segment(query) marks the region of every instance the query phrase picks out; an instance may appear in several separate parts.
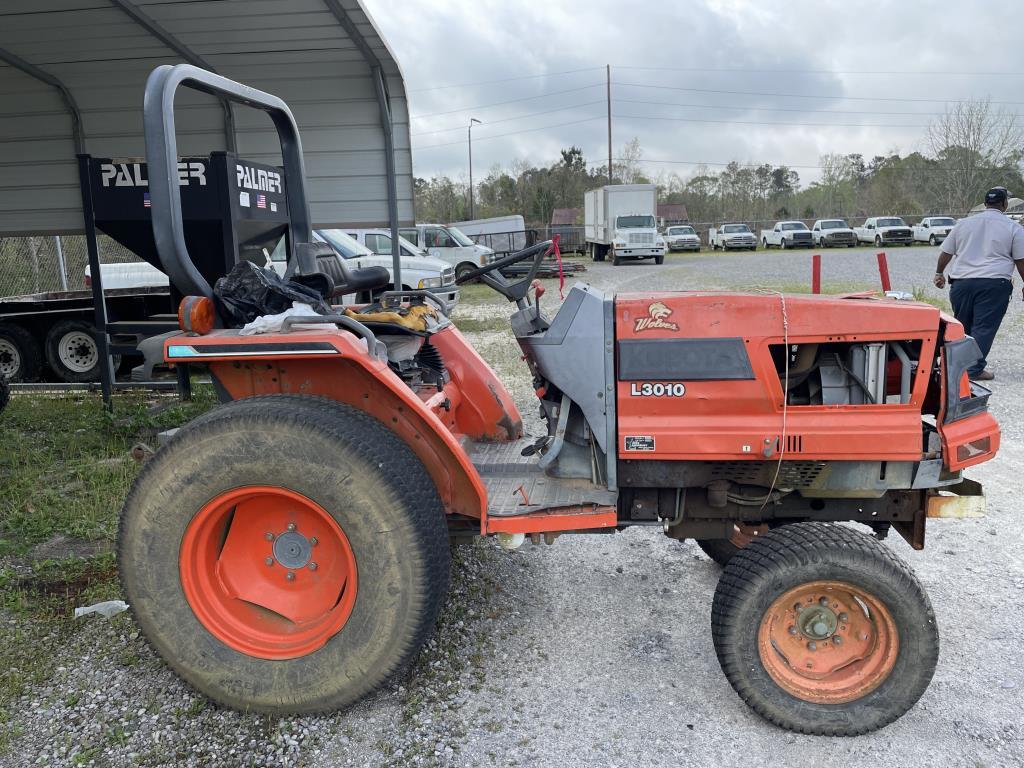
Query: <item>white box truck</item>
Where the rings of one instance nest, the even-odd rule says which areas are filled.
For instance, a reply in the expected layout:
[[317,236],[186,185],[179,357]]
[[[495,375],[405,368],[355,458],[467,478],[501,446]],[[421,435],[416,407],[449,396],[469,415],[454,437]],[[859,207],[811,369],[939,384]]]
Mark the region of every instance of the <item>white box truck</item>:
[[614,265],[619,266],[624,260],[653,258],[658,265],[663,263],[666,247],[665,239],[658,233],[656,217],[657,203],[657,190],[654,184],[638,184],[634,185],[610,185],[585,192],[585,235],[588,253],[594,261],[604,261],[610,254]]

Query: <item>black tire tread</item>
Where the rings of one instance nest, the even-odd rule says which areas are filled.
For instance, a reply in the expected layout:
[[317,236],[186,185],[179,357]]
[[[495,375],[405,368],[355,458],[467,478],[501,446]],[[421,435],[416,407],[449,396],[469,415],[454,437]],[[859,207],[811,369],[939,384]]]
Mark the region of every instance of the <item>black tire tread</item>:
[[0,414],[5,409],[9,401],[10,393],[9,385],[5,377],[0,376]]
[[789,572],[801,567],[836,563],[862,566],[867,560],[876,571],[883,571],[896,592],[922,601],[927,619],[935,628],[935,615],[922,586],[908,565],[887,547],[870,536],[847,527],[830,523],[802,522],[783,526],[756,538],[733,557],[724,570],[715,593],[712,606],[712,638],[722,670],[740,697],[761,716],[780,727],[807,734],[842,736],[860,735],[883,727],[899,717],[917,701],[928,686],[938,660],[938,636],[925,657],[917,657],[925,672],[922,683],[910,690],[900,690],[899,697],[907,706],[886,714],[877,722],[841,727],[810,727],[762,704],[745,678],[749,660],[742,658],[734,641],[740,629],[735,618],[737,604],[753,598],[758,583],[774,575]]
[[[387,665],[361,686],[346,693],[342,702],[325,702],[320,706],[304,709],[252,706],[202,691],[221,706],[269,714],[328,713],[350,704],[375,690],[404,669],[433,632],[437,618],[446,598],[450,574],[450,551],[447,528],[439,496],[431,478],[409,446],[377,419],[351,406],[320,397],[297,395],[269,395],[233,401],[206,413],[189,423],[144,466],[127,497],[120,516],[117,547],[122,587],[132,607],[132,589],[126,578],[123,562],[125,517],[148,482],[172,466],[180,452],[187,451],[194,440],[222,428],[225,421],[241,424],[262,422],[270,412],[300,428],[323,430],[380,466],[389,465],[389,479],[395,491],[406,501],[407,525],[422,543],[428,568],[423,581],[408,586],[426,598],[416,627]],[[169,654],[160,654],[177,674],[197,687],[196,682]],[[136,623],[145,628],[145,623],[131,606]]]

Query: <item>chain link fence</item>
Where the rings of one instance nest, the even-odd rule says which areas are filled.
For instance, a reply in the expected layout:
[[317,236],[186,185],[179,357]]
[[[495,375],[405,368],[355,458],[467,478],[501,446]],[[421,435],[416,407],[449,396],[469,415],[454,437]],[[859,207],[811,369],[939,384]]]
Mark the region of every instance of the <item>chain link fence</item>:
[[[0,297],[6,297],[69,290],[84,290],[88,257],[85,235],[66,235],[62,236],[32,236],[0,238]],[[137,256],[112,239],[101,235],[98,239],[100,263],[121,263],[142,261]]]

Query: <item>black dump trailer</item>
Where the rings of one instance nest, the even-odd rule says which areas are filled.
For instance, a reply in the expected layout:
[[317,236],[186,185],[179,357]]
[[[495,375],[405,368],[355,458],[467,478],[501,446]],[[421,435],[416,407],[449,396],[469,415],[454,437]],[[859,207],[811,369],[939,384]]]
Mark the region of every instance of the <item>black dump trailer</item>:
[[[178,330],[176,310],[182,296],[167,285],[104,290],[95,233],[102,232],[157,269],[163,270],[153,237],[146,162],[133,159],[95,158],[82,154],[83,201],[90,258],[91,291],[54,292],[0,299],[0,375],[11,381],[33,381],[42,377],[68,383],[100,381],[108,354],[115,370],[139,357],[138,345],[146,338]],[[288,204],[283,175],[279,167],[239,159],[234,153],[215,152],[207,157],[180,157],[177,169],[185,241],[201,275],[211,283],[231,269],[225,253],[263,266],[289,228]]]

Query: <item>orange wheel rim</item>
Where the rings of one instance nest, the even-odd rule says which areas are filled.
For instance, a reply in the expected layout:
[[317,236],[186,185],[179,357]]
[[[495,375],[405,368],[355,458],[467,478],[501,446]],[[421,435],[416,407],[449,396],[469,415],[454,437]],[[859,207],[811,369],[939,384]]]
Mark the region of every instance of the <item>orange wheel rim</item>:
[[327,511],[304,495],[279,487],[255,486],[235,489],[219,495],[204,506],[189,523],[182,540],[179,559],[181,583],[187,601],[201,624],[216,638],[236,651],[260,659],[286,659],[304,656],[319,649],[346,624],[354,606],[357,592],[357,567],[351,546],[341,527]]
[[763,665],[775,683],[792,695],[805,701],[824,704],[840,704],[861,698],[880,686],[895,666],[899,645],[898,633],[890,612],[880,600],[861,588],[839,581],[812,581],[791,589],[774,601],[763,616],[758,633],[758,651]]

